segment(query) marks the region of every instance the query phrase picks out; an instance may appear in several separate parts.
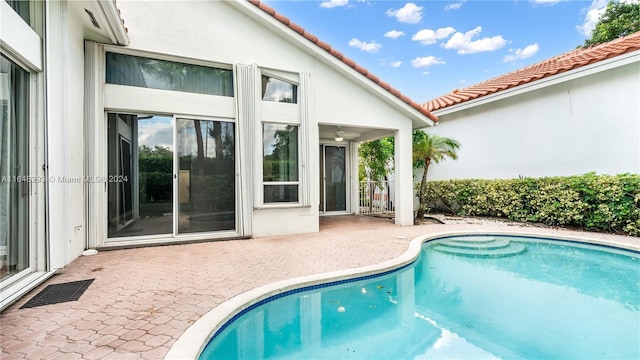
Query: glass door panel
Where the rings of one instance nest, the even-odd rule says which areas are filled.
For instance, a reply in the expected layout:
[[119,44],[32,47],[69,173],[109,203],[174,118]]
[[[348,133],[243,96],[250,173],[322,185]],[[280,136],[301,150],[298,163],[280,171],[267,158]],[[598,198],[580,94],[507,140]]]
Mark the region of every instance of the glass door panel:
[[28,206],[29,198],[29,185],[27,181],[28,171],[28,153],[29,145],[28,141],[29,105],[29,74],[4,56],[0,56],[0,282],[30,267],[29,258]]
[[173,119],[167,116],[132,114],[108,114],[108,175],[106,180],[108,188],[108,238],[164,234],[173,235],[173,134],[174,130]]
[[178,234],[232,230],[236,228],[235,150],[235,140],[234,123],[218,121],[186,119],[177,119],[177,140],[176,144],[178,160],[177,194],[178,204]]
[[320,145],[319,153],[320,175],[320,189],[319,193],[320,197],[319,202],[319,211],[323,213],[326,212],[325,205],[325,185],[324,162],[324,145]]
[[324,181],[325,185],[323,190],[325,201],[325,212],[346,211],[346,175],[345,156],[346,148],[337,146],[324,146]]

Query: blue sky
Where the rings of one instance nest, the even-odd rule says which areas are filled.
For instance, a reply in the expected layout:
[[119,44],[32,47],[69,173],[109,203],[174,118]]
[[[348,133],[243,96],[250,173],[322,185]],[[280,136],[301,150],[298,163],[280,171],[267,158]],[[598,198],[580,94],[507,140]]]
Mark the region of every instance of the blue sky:
[[264,2],[346,55],[417,102],[421,103],[450,92],[456,88],[460,89],[572,50],[584,42],[607,4],[606,0],[573,1],[553,0],[515,0],[489,1],[467,0],[433,1],[313,0],[268,0]]

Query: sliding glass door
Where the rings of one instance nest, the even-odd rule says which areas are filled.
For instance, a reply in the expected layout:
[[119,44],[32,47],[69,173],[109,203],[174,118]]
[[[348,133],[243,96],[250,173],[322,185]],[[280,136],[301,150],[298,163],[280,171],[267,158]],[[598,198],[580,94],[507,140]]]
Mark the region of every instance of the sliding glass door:
[[178,192],[178,234],[186,233],[234,230],[236,217],[235,204],[235,145],[234,124],[230,122],[186,119],[178,118],[177,122]]
[[29,144],[29,73],[4,56],[0,56],[0,282],[29,268],[30,264],[30,244],[28,227],[29,221],[29,191],[30,182],[28,178],[29,172],[28,154]]
[[170,237],[182,234],[204,233],[219,231],[231,231],[236,229],[235,144],[234,122],[178,118],[148,114],[120,114],[110,113],[108,117],[108,175],[107,179],[108,193],[108,238]]

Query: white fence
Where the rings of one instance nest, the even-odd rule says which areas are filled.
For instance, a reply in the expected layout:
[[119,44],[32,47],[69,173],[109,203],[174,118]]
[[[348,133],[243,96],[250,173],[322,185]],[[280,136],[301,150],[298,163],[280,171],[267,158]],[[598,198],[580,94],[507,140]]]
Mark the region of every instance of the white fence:
[[368,181],[362,181],[360,184],[359,205],[361,214],[381,214],[393,212],[395,211],[393,193],[392,193],[394,185],[393,182],[385,181],[376,182]]

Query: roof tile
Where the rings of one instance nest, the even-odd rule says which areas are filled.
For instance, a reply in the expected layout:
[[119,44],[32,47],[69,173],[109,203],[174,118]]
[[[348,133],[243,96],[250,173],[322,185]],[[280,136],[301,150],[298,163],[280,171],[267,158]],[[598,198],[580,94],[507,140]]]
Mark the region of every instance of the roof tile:
[[352,59],[345,57],[344,56],[341,60],[350,67],[355,68],[356,64]]
[[391,89],[391,86],[387,83],[383,81],[380,81],[379,79],[378,84],[379,86],[388,91]]
[[366,76],[368,74],[368,70],[365,68],[357,64],[356,63],[355,70],[362,74]]
[[344,58],[344,55],[340,52],[335,49],[331,48],[329,51],[331,55],[332,55],[337,58],[341,60]]
[[[318,40],[314,42],[315,44],[324,50],[328,52],[331,50],[331,46],[327,43],[320,40]],[[309,40],[311,40],[310,38]]]
[[587,48],[576,49],[518,70],[497,77],[461,90],[454,90],[453,92],[431,100],[423,104],[424,108],[430,111],[434,111],[512,88],[529,83],[564,72],[568,71],[634,51],[640,50],[640,31],[627,36],[595,46]]
[[284,24],[286,25],[291,29],[299,33],[300,34],[304,34],[305,32],[304,28],[294,23],[290,22],[288,24]]
[[274,16],[276,19],[286,25],[289,25],[290,21],[288,18],[280,14],[276,13]]
[[380,81],[380,79],[378,77],[371,73],[366,74],[367,78],[376,83],[379,83]]
[[257,6],[262,10],[268,13],[269,15],[274,16],[276,13],[275,9],[274,9],[267,5],[259,1],[253,1],[249,0],[251,3]]
[[328,44],[320,40],[315,36],[308,33],[300,26],[292,22],[288,18],[283,15],[279,14],[272,8],[258,0],[246,0],[250,3],[262,10],[287,27],[300,34],[306,39],[313,43],[347,65],[353,68],[368,79],[395,96],[433,121],[437,122],[438,118],[420,104],[401,94],[401,92],[393,88],[387,83],[382,81],[376,76],[372,74],[365,68],[356,64],[353,60],[346,57],[340,52],[333,48]]
[[317,36],[314,35],[307,32],[305,32],[304,35],[305,38],[310,41],[316,43],[318,43],[318,39]]

